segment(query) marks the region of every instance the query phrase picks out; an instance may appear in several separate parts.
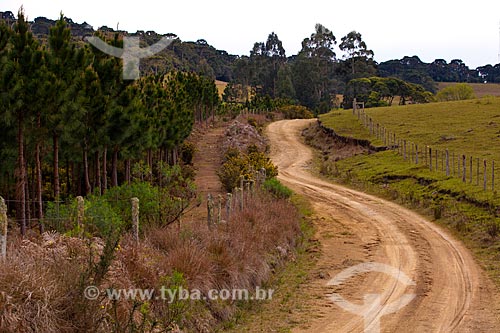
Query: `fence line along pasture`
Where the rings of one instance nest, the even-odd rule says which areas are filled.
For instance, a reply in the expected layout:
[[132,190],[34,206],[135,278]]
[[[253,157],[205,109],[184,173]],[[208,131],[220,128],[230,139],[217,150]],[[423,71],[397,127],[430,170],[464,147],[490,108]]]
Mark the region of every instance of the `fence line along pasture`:
[[405,160],[416,165],[422,164],[427,166],[431,172],[441,172],[446,173],[446,176],[458,178],[464,183],[483,187],[484,191],[495,191],[495,176],[496,172],[494,159],[490,161],[469,155],[457,153],[445,148],[439,149],[431,145],[420,144],[397,136],[397,134],[390,131],[382,124],[376,122],[364,112],[364,103],[358,103],[354,99],[353,106],[353,115],[355,115],[363,126],[367,128],[371,135],[382,141],[387,148],[396,152]]

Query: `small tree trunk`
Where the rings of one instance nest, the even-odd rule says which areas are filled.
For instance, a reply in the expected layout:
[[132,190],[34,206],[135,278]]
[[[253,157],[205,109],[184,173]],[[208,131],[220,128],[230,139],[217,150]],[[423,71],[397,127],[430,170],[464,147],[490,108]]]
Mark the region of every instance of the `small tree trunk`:
[[0,260],[6,260],[7,238],[8,225],[7,212],[7,207],[5,203],[5,201],[0,195]]
[[100,161],[100,153],[101,152],[97,151],[95,153],[95,167],[96,186],[94,186],[98,189],[99,195],[102,195],[102,185],[101,178]]
[[59,200],[60,192],[60,186],[59,165],[59,138],[57,134],[54,134],[53,137],[53,180],[54,184],[53,185],[54,197],[57,202]]
[[[24,159],[26,168],[24,173],[25,175],[25,197],[26,205],[25,203],[26,211],[26,226],[27,230],[31,229],[31,222],[32,214],[30,204],[31,199],[30,198],[30,181],[29,183],[30,178],[28,176],[28,171],[27,162],[26,164],[27,159],[25,155]],[[25,153],[27,151],[26,146],[24,149]]]
[[37,214],[40,234],[44,232],[44,228],[42,220],[43,220],[43,213],[42,190],[42,180],[41,159],[40,154],[41,146],[40,142],[37,142],[36,147],[35,157],[36,181],[36,188],[37,206],[38,210]]
[[127,184],[130,184],[131,182],[131,160],[129,159],[128,158],[125,162],[125,180]]
[[85,147],[83,150],[83,155],[84,173],[85,193],[86,195],[91,193],[91,189],[89,173],[88,158],[88,154],[86,145],[85,143]]
[[26,195],[25,188],[26,182],[24,152],[24,140],[23,121],[23,117],[19,115],[18,120],[18,133],[17,137],[18,149],[18,158],[16,170],[16,196],[17,204],[16,217],[18,221],[20,229],[21,235],[25,237],[26,231]]
[[72,180],[70,175],[72,175],[73,171],[73,163],[70,163],[67,157],[66,160],[66,181],[67,185],[66,188],[66,193],[69,197],[72,189]]
[[118,151],[119,151],[117,147],[116,146],[113,150],[112,161],[112,184],[110,184],[114,187],[118,186],[117,164],[118,162]]
[[82,195],[83,194],[82,185],[81,171],[82,167],[82,163],[78,163],[77,166],[76,176],[77,182],[77,190],[76,194],[78,195]]
[[107,147],[105,147],[103,153],[103,157],[102,168],[103,166],[102,173],[102,187],[101,192],[104,194],[108,186],[107,183]]

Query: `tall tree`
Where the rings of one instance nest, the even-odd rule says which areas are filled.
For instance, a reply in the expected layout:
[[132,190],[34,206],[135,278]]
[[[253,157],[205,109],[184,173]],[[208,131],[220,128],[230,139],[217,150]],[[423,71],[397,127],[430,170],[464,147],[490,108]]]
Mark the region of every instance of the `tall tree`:
[[4,94],[4,103],[6,103],[6,110],[15,121],[17,128],[17,162],[15,174],[16,176],[16,200],[17,202],[16,217],[19,223],[21,234],[25,235],[27,226],[26,221],[27,202],[26,201],[27,195],[26,191],[27,183],[26,158],[24,149],[25,145],[25,127],[27,118],[33,114],[33,108],[38,102],[36,98],[36,92],[39,87],[38,79],[40,70],[43,65],[42,53],[37,42],[33,37],[29,29],[29,25],[25,17],[22,7],[18,13],[18,20],[14,25],[10,40],[11,46],[8,52],[6,66],[3,77],[3,84],[8,93]]
[[74,86],[75,80],[83,64],[83,50],[77,51],[74,44],[70,42],[71,33],[62,13],[55,26],[50,29],[48,50],[47,55],[47,66],[49,71],[52,76],[50,90],[51,97],[48,101],[48,107],[47,118],[48,126],[51,130],[53,154],[53,193],[55,200],[59,200],[60,194],[60,176],[59,172],[60,142],[61,137],[65,128],[66,121],[75,107],[74,102],[77,92]]
[[368,49],[366,43],[362,40],[362,36],[359,32],[351,31],[346,36],[342,37],[339,47],[342,51],[346,52],[345,58],[350,64],[353,77],[355,73],[355,65],[356,61],[366,62],[370,59],[372,59],[374,54],[373,51]]
[[297,98],[301,103],[319,112],[327,112],[331,108],[333,96],[337,88],[337,84],[334,75],[334,68],[336,56],[334,49],[336,43],[336,39],[332,32],[320,24],[316,24],[315,32],[308,38],[305,38],[302,43],[302,48],[292,66],[293,80]]

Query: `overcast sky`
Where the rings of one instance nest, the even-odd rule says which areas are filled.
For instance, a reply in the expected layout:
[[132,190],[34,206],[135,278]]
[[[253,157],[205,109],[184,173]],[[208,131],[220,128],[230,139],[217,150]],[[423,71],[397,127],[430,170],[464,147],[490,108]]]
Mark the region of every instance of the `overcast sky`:
[[499,63],[500,0],[484,0],[469,1],[445,0],[422,0],[414,1],[396,0],[292,1],[253,0],[249,1],[204,1],[198,0],[162,1],[143,0],[139,1],[81,0],[1,0],[0,11],[10,10],[16,14],[20,6],[24,4],[25,12],[30,20],[41,15],[55,20],[61,11],[78,23],[85,21],[95,28],[105,25],[131,32],[139,30],[152,30],[163,34],[171,32],[176,34],[184,41],[206,40],[215,47],[233,54],[248,54],[254,42],[266,40],[269,33],[274,31],[283,42],[287,55],[296,54],[300,49],[302,40],[313,32],[316,23],[321,23],[332,31],[338,40],[352,30],[360,32],[369,48],[375,52],[375,60],[379,62],[417,54],[424,62],[430,62],[437,58],[442,58],[448,61],[459,58],[472,68],[488,64]]

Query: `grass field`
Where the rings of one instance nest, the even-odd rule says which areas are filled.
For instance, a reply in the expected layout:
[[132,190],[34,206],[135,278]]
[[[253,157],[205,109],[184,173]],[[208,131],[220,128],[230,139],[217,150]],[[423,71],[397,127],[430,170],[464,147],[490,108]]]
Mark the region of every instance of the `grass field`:
[[[491,190],[484,192],[481,186],[475,186],[477,175],[477,159],[487,159],[489,168],[492,160],[497,161],[496,171],[500,162],[500,150],[498,146],[500,142],[500,98],[489,98],[456,102],[448,102],[366,109],[366,114],[373,119],[374,123],[378,123],[385,127],[399,138],[415,143],[420,147],[429,146],[442,152],[448,148],[451,156],[455,156],[455,169],[458,168],[458,156],[463,154],[467,155],[467,183],[463,183],[456,177],[447,177],[444,172],[429,172],[427,166],[411,164],[400,156],[393,152],[385,152],[363,156],[354,157],[346,162],[341,161],[338,165],[349,169],[349,163],[354,162],[356,172],[364,180],[380,177],[399,178],[409,177],[426,179],[430,182],[439,182],[439,189],[456,193],[463,193],[468,197],[487,202],[496,201],[500,202]],[[350,110],[336,110],[320,116],[322,123],[326,126],[334,129],[339,135],[372,141],[372,146],[383,146],[383,143],[370,133]],[[469,156],[473,156],[473,184],[469,184]],[[497,170],[496,175],[495,189],[500,193],[500,174]],[[487,184],[489,190],[491,186],[491,169],[487,174],[488,179]],[[479,184],[482,184],[483,176],[481,163]],[[443,170],[441,157],[439,163],[439,169]],[[408,155],[410,149],[408,144]]]
[[[488,84],[480,83],[469,83],[472,87],[475,93],[477,98],[483,97],[487,95],[496,96],[500,96],[500,84],[494,83],[486,83]],[[456,84],[457,83],[445,82],[439,82],[438,85],[438,90],[440,90],[448,86]]]
[[[395,133],[397,138],[412,142],[421,147],[429,146],[434,151],[444,152],[447,148],[452,156],[456,157],[454,165],[450,168],[458,169],[458,156],[465,155],[467,159],[467,182],[471,181],[469,169],[470,163],[469,157],[473,156],[473,184],[478,181],[481,185],[483,176],[482,160],[486,159],[488,164],[487,181],[488,188],[491,188],[491,167],[492,161],[496,161],[495,172],[495,190],[500,193],[500,174],[499,170],[500,162],[500,97],[490,97],[478,99],[463,101],[408,105],[366,109],[366,113],[374,122],[386,127],[390,133]],[[333,128],[339,135],[369,140],[375,147],[384,144],[373,135],[370,135],[369,130],[352,114],[352,110],[336,110],[319,117],[324,125]],[[477,158],[481,162],[479,179],[477,179]],[[388,162],[396,165],[401,162],[398,157],[395,161]],[[443,168],[441,157],[439,163],[441,171]]]
[[[421,104],[393,107],[365,109],[366,113],[376,122],[384,125],[391,133],[395,133],[399,138],[408,140],[421,145],[428,145],[441,150],[448,149],[457,153],[484,159],[500,161],[500,150],[498,146],[500,142],[500,97],[488,97],[487,98],[463,101]],[[356,123],[350,126],[357,128]],[[334,117],[327,116],[326,119]]]

